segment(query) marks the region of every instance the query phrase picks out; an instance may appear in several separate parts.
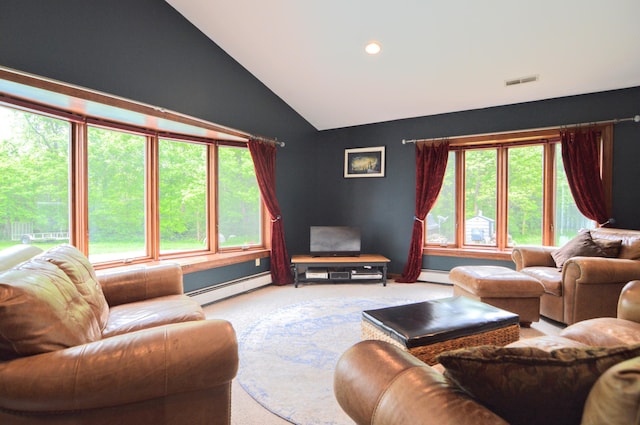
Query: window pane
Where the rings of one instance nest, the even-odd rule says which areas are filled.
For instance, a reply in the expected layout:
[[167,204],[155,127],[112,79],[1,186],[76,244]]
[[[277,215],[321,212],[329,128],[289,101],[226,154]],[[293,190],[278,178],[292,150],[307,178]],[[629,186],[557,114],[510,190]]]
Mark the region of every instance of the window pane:
[[449,243],[455,243],[455,152],[449,152],[447,166],[442,187],[435,205],[427,215],[426,219],[427,239],[427,244],[437,244],[445,246]]
[[495,227],[497,196],[497,151],[492,148],[465,151],[465,244],[484,245],[490,245],[495,246]]
[[207,222],[206,192],[207,166],[207,146],[192,143],[164,140],[160,140],[159,151],[159,181],[160,203],[160,251],[199,250],[206,248]]
[[556,143],[556,179],[555,196],[556,200],[555,223],[555,245],[559,247],[574,237],[582,229],[591,229],[595,228],[595,222],[587,218],[580,213],[576,205],[570,190],[562,162],[561,143]]
[[2,216],[0,227],[0,249],[18,243],[31,243],[45,249],[57,244],[69,242],[69,159],[70,125],[64,121],[0,106],[0,176],[2,183],[0,187],[0,209]]
[[508,246],[531,244],[542,245],[543,226],[543,185],[544,149],[542,145],[508,148],[508,206],[507,210],[508,220]]
[[89,259],[94,262],[110,261],[145,256],[145,149],[146,137],[125,132],[88,127],[88,161]]
[[220,146],[218,153],[218,204],[219,213],[218,222],[219,242],[221,247],[233,247],[257,245],[262,244],[261,237],[261,205],[260,196],[250,152],[245,148],[225,146]]

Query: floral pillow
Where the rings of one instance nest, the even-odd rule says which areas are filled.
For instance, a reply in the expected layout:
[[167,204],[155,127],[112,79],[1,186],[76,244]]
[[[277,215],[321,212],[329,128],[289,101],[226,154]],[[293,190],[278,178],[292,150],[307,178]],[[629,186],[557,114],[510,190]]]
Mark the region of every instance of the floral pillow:
[[513,425],[543,424],[548,425],[579,425],[584,405],[590,390],[600,375],[612,366],[625,360],[640,356],[640,344],[630,346],[606,347],[563,348],[548,352],[534,347],[508,347],[484,346],[450,351],[440,354],[437,359],[445,368],[444,375],[460,388]]

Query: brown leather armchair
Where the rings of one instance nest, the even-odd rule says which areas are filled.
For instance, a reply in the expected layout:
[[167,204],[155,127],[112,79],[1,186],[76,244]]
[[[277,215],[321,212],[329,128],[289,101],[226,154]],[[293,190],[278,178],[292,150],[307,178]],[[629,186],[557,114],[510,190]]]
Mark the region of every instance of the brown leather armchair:
[[222,320],[206,320],[200,305],[183,294],[181,268],[172,264],[132,269],[96,275],[87,259],[72,246],[59,246],[21,263],[7,258],[24,256],[24,248],[0,252],[0,263],[7,269],[0,272],[0,423],[13,424],[230,424],[231,382],[238,368],[238,353],[235,333],[230,323]]
[[558,248],[546,246],[516,246],[512,252],[512,258],[518,271],[536,279],[544,286],[544,292],[540,300],[540,313],[544,316],[562,323],[569,324],[596,317],[615,317],[619,294],[624,285],[631,280],[640,279],[640,231],[608,228],[600,228],[589,231],[593,240],[622,241],[619,255],[615,258],[577,256],[566,261],[561,270],[557,266],[551,254]]
[[[348,349],[339,360],[334,375],[334,390],[336,398],[343,410],[359,425],[407,424],[418,425],[506,425],[508,422],[459,387],[441,373],[442,366],[431,367],[396,346],[380,340],[366,340],[358,343]],[[628,282],[620,296],[617,318],[597,318],[574,324],[564,329],[559,336],[549,336],[520,340],[506,347],[534,347],[546,351],[562,348],[592,348],[596,344],[603,347],[636,347],[640,340],[640,281]],[[592,387],[587,388],[588,396],[583,406],[582,425],[624,425],[635,423],[640,415],[640,357],[634,357],[616,364],[599,376]],[[526,415],[552,419],[553,412],[545,410],[549,407],[541,403],[533,407],[534,412],[522,412]],[[536,387],[535,372],[526,377],[531,393],[542,392],[542,387]],[[551,386],[553,379],[539,381],[539,386]],[[526,423],[558,423],[550,420],[536,421],[532,419]],[[491,391],[482,383],[483,391]],[[573,363],[579,367],[580,360]]]

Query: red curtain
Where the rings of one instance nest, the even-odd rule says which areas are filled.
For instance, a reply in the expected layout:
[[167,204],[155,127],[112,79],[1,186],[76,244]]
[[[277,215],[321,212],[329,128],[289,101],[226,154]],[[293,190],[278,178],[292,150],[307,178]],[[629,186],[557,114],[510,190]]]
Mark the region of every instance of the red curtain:
[[436,201],[442,186],[447,164],[449,143],[445,141],[441,143],[428,145],[423,143],[416,143],[415,149],[416,155],[416,197],[415,212],[412,235],[407,263],[400,278],[396,282],[411,283],[416,282],[421,270],[422,262],[422,251],[424,239],[424,231],[423,224],[427,214],[431,209]]
[[276,179],[276,146],[274,143],[266,142],[254,139],[250,139],[248,145],[253,161],[260,191],[264,202],[270,215],[272,224],[271,233],[271,273],[272,283],[279,285],[284,285],[293,283],[293,277],[291,271],[290,262],[285,242],[283,224],[280,207],[276,195],[275,183]]
[[601,132],[594,129],[578,129],[574,130],[561,130],[562,159],[569,186],[577,207],[584,216],[601,224],[607,222],[608,218],[601,175],[601,171],[599,151]]

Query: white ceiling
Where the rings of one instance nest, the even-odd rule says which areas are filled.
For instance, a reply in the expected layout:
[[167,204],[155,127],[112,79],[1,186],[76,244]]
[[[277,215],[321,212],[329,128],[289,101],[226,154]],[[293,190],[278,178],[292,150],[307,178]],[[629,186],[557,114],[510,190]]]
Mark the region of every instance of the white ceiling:
[[[320,130],[594,92],[640,85],[640,0],[634,0],[342,0],[166,0],[171,5],[315,127]],[[369,40],[378,40],[383,51],[377,56],[366,55],[364,47]],[[505,81],[536,75],[539,81],[506,87]]]

